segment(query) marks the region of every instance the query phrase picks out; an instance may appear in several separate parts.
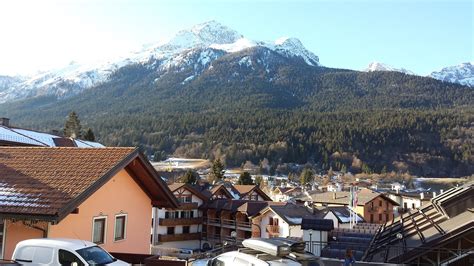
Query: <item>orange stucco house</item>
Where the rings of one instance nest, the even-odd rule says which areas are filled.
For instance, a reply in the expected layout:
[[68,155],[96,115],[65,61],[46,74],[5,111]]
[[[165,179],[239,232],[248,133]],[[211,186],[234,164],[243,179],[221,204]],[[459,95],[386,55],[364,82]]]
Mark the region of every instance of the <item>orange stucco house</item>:
[[0,258],[10,259],[16,244],[23,239],[46,237],[60,237],[82,239],[97,243],[110,252],[150,254],[150,236],[152,220],[152,207],[175,208],[179,205],[169,189],[143,155],[136,148],[82,148],[6,147],[0,147]]

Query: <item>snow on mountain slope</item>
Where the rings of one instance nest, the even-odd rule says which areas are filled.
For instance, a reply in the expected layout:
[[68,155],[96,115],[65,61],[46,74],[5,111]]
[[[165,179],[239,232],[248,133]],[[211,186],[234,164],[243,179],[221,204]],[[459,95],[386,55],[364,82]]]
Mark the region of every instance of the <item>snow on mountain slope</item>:
[[403,68],[396,68],[383,63],[377,62],[373,62],[368,65],[368,66],[364,71],[368,72],[379,71],[390,71],[399,72],[412,75],[416,75],[413,72]]
[[157,71],[165,72],[170,70],[179,71],[188,66],[192,65],[195,70],[194,76],[199,75],[205,67],[211,67],[211,62],[226,53],[234,53],[245,49],[259,46],[268,48],[286,57],[297,57],[303,59],[308,65],[319,66],[319,58],[311,52],[307,50],[299,40],[294,38],[281,38],[274,42],[253,41],[245,38],[236,31],[225,26],[215,21],[211,21],[194,26],[189,29],[180,31],[168,41],[161,42],[112,61],[93,64],[82,64],[72,63],[66,67],[45,72],[29,78],[22,82],[13,82],[3,85],[0,80],[0,103],[30,97],[46,95],[54,95],[59,98],[73,95],[107,80],[114,71],[129,64],[138,63],[144,64],[151,62]]
[[430,77],[440,80],[454,83],[458,83],[464,85],[469,86],[474,88],[474,62],[468,62],[455,66],[445,67],[439,71],[431,72]]

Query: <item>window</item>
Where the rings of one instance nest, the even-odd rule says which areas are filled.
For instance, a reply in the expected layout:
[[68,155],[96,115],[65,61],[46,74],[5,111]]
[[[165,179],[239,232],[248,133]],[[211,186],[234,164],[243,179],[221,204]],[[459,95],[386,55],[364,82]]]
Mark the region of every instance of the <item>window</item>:
[[126,225],[126,220],[127,216],[125,215],[117,215],[115,218],[115,229],[114,240],[116,241],[125,239]]
[[389,215],[387,212],[386,217],[386,221],[388,222],[390,220]]
[[91,265],[104,265],[113,263],[115,260],[111,255],[104,250],[98,246],[92,246],[85,248],[76,250],[77,253],[86,261]]
[[165,212],[165,218],[168,219],[172,219],[179,218],[179,213],[178,211],[174,212],[176,211],[169,211]]
[[412,203],[412,209],[413,209],[417,208],[415,207],[415,203]]
[[373,223],[374,222],[374,218],[373,214],[370,214],[370,223]]
[[84,265],[80,259],[77,256],[70,252],[65,250],[60,249],[58,252],[59,262],[62,265],[70,265],[73,263],[77,263],[78,266],[82,266]]
[[175,227],[167,227],[167,233],[168,235],[172,235],[175,234]]
[[37,265],[44,264],[52,264],[53,262],[54,250],[53,248],[45,247],[35,247],[35,252],[33,256],[33,263]]
[[372,200],[371,205],[371,210],[375,209],[374,208],[374,202]]
[[406,211],[407,207],[407,202],[404,202],[404,208]]
[[382,221],[382,215],[383,214],[379,213],[379,221]]
[[101,244],[105,243],[106,222],[106,217],[97,217],[99,218],[94,218],[93,225],[93,233],[92,242],[96,244]]
[[178,197],[178,201],[181,203],[191,203],[192,201],[192,196],[190,195],[185,195]]
[[183,226],[183,232],[181,233],[185,234],[189,234],[190,232],[190,226]]
[[383,203],[382,204],[382,200],[379,200],[379,206],[382,207]]
[[189,212],[187,211],[181,211],[181,216],[179,217],[184,218],[189,218]]

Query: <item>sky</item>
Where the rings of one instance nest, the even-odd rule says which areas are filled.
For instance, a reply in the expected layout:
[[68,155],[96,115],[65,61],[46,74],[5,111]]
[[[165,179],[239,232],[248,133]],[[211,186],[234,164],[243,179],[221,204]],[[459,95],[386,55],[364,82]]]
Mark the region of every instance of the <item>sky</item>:
[[373,0],[331,0],[314,1],[306,0],[253,0],[176,0],[172,1],[146,0],[1,0],[0,5],[0,75],[30,75],[39,71],[62,67],[73,61],[84,63],[111,59],[139,49],[146,44],[151,44],[170,38],[178,31],[209,20],[215,20],[237,31],[249,39],[271,41],[283,36],[299,38],[307,49],[319,56],[321,64],[325,66],[361,70],[374,60],[399,68],[406,68],[420,75],[426,75],[447,66],[474,61],[474,5],[472,0]]

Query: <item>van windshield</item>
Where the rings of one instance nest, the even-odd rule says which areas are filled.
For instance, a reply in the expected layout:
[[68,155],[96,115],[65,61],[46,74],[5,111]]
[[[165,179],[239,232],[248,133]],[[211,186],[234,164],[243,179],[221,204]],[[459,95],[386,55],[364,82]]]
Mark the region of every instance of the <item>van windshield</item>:
[[88,264],[95,265],[99,264],[100,265],[112,263],[117,260],[111,256],[111,255],[101,248],[97,246],[93,246],[91,247],[85,248],[77,250],[76,251]]

